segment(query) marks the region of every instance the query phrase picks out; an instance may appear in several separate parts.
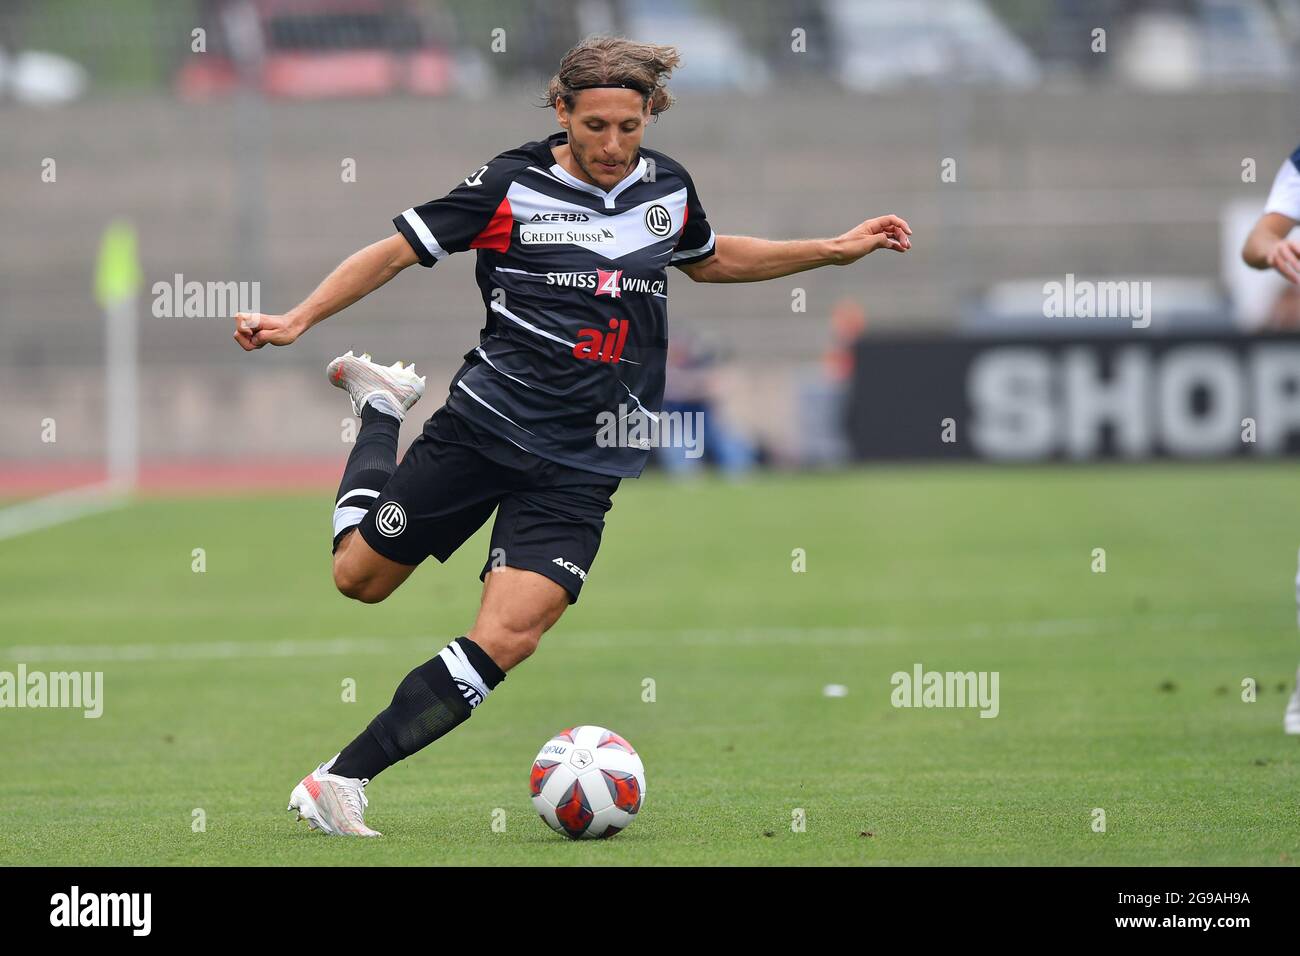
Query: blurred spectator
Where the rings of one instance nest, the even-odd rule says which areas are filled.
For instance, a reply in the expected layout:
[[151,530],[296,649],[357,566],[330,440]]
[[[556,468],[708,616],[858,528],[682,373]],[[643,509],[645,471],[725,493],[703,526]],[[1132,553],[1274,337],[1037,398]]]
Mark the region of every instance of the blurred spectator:
[[865,308],[855,299],[844,297],[833,306],[829,319],[830,343],[822,355],[821,375],[800,381],[797,396],[800,441],[799,458],[801,464],[812,466],[833,466],[847,462],[850,454],[846,419],[849,388],[854,368],[856,343],[867,330],[868,322]]
[[688,334],[678,334],[669,343],[663,412],[702,423],[702,432],[694,434],[704,454],[690,458],[685,447],[657,447],[656,459],[667,472],[678,475],[697,473],[705,464],[711,464],[726,474],[735,476],[750,471],[757,462],[757,451],[751,443],[728,424],[718,408],[719,368],[725,356],[715,345]]
[[854,358],[854,344],[867,330],[867,317],[864,307],[854,299],[846,298],[836,303],[831,312],[830,325],[833,340],[823,355],[823,364],[827,380],[834,383],[845,383],[852,377]]

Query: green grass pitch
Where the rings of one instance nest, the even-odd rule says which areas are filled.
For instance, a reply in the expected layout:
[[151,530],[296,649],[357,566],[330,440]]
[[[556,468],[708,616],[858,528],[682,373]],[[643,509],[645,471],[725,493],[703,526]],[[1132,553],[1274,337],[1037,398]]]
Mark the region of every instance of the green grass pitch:
[[[620,488],[583,598],[467,724],[373,782],[368,820],[386,836],[367,842],[312,834],[284,810],[291,786],[367,724],[405,673],[467,627],[476,606],[486,530],[443,567],[430,561],[387,603],[364,607],[334,593],[328,567],[329,494],[141,500],[127,508],[0,543],[0,669],[103,670],[105,713],[96,721],[69,710],[0,710],[0,864],[1286,864],[1300,860],[1300,743],[1282,734],[1281,717],[1300,652],[1292,590],[1300,532],[1295,465],[1201,466],[891,469],[678,484],[652,477]],[[608,725],[633,741],[646,762],[649,789],[641,817],[615,840],[569,843],[537,819],[526,793],[530,760],[551,734],[576,722]],[[891,707],[891,675],[919,663],[931,671],[998,671],[1001,713]],[[1258,701],[1242,701],[1242,679],[1258,681]],[[1106,549],[1106,573],[1092,572],[1093,548]],[[1093,832],[1094,808],[1105,810],[1106,832]],[[191,570],[195,548],[204,548],[206,571]],[[792,571],[794,549],[806,552],[806,571]],[[846,697],[824,697],[826,684],[846,685]],[[193,832],[194,810],[202,809],[207,829]],[[358,700],[341,699],[350,677]]]

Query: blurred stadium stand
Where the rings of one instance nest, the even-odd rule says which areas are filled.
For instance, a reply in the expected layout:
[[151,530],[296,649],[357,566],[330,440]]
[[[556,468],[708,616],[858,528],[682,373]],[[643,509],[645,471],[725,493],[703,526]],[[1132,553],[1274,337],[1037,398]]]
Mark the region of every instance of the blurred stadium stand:
[[[1262,200],[1279,162],[1294,149],[1300,0],[985,0],[908,0],[905,20],[885,0],[517,0],[249,0],[250,6],[216,0],[6,0],[0,14],[0,396],[0,461],[94,458],[103,340],[91,286],[98,239],[109,220],[125,215],[138,229],[146,281],[260,281],[262,311],[283,311],[301,299],[340,258],[391,231],[390,217],[440,194],[496,153],[554,130],[553,114],[534,105],[562,52],[588,32],[611,31],[679,46],[687,63],[672,86],[680,101],[648,131],[646,143],[687,163],[717,230],[776,238],[837,234],[869,215],[897,212],[917,231],[912,253],[768,283],[716,288],[671,275],[673,327],[701,331],[728,343],[735,398],[762,439],[778,449],[790,443],[798,381],[832,342],[828,319],[835,302],[853,297],[866,307],[870,330],[957,331],[997,283],[1065,275],[1219,279],[1224,204]],[[350,347],[417,361],[443,383],[482,324],[471,256],[458,256],[430,271],[414,270],[289,348],[246,356],[232,342],[229,318],[154,318],[141,298],[145,457],[336,454],[342,404],[319,375],[328,358]],[[46,71],[23,51],[59,54],[86,71],[86,91],[60,104],[58,63]],[[265,58],[239,93],[240,31],[252,30]],[[55,413],[77,439],[44,447],[32,422]],[[791,314],[792,289],[807,289],[807,314]],[[940,163],[957,159],[957,182],[940,182]],[[1242,160],[1256,159],[1258,182],[1242,183]],[[190,52],[194,29],[206,29],[207,53]],[[1109,53],[1091,52],[1094,29],[1105,29]],[[57,160],[57,182],[41,181],[44,159]],[[356,182],[343,182],[341,164],[356,160]],[[806,31],[806,52],[791,50],[796,30]],[[493,30],[504,30],[505,52],[493,52]]]

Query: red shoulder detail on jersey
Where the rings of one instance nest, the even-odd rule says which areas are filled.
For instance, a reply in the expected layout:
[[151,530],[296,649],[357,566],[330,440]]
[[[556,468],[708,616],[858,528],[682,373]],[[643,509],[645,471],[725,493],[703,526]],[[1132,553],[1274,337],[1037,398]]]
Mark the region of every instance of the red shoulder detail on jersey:
[[470,244],[470,248],[484,248],[503,253],[509,249],[513,225],[513,214],[508,198],[503,198],[491,220]]

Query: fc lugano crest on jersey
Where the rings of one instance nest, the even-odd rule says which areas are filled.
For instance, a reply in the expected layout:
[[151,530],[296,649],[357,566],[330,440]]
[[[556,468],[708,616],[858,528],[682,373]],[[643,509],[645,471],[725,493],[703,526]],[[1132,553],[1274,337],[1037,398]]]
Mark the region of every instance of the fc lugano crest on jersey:
[[703,260],[713,254],[715,238],[687,170],[664,154],[642,148],[627,177],[608,191],[577,179],[556,163],[551,149],[568,141],[563,131],[502,153],[461,181],[447,196],[409,209],[393,221],[427,267],[455,251],[478,251],[476,275],[487,315],[478,346],[468,352],[451,385],[448,408],[540,457],[583,470],[619,477],[638,477],[648,456],[647,449],[597,446],[600,413],[657,415],[663,395],[667,340],[667,268]]

